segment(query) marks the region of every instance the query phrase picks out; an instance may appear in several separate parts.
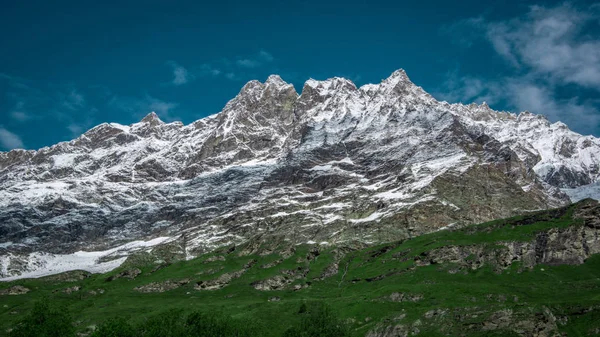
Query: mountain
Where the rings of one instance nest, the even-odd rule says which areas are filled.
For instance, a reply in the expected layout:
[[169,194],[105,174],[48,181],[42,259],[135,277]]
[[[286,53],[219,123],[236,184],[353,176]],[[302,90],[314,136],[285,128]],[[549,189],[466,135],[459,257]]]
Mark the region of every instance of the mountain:
[[439,101],[411,82],[402,69],[380,83],[357,87],[349,80],[337,77],[323,81],[307,80],[299,95],[292,86],[273,74],[265,82],[249,81],[221,112],[185,126],[181,122],[165,123],[153,112],[134,125],[101,124],[76,139],[35,151],[15,150],[0,154],[0,276],[4,278],[32,277],[72,269],[107,271],[121,264],[129,253],[162,248],[185,260],[218,247],[251,242],[276,246],[302,243],[356,247],[407,238],[453,226],[460,226],[563,205],[596,192],[600,171],[600,139],[572,132],[564,123],[551,123],[542,116],[524,112],[517,114],[495,111],[485,104],[451,104]]

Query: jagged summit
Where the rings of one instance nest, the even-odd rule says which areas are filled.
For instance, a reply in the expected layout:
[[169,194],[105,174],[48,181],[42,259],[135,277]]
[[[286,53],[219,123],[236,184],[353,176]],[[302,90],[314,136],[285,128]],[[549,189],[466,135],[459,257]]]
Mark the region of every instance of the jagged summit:
[[400,82],[408,82],[412,83],[409,78],[405,70],[403,69],[399,69],[395,71],[394,71],[388,78],[383,81],[385,82],[392,83],[396,84]]
[[272,85],[278,87],[286,87],[291,85],[283,80],[279,75],[273,74],[268,77],[265,83],[265,85]]
[[154,111],[152,111],[143,118],[140,122],[142,123],[146,123],[150,124],[155,125],[163,124],[164,123]]
[[577,134],[560,123],[551,124],[542,117],[525,112],[518,115],[493,110],[486,104],[453,104],[439,102],[410,80],[402,69],[378,83],[358,87],[347,79],[336,77],[322,81],[306,80],[301,94],[277,75],[270,75],[265,82],[249,81],[221,112],[188,125],[162,122],[156,113],[150,113],[139,122],[126,126],[114,123],[99,125],[75,140],[34,151],[0,151],[0,275],[17,275],[24,268],[45,268],[41,262],[24,263],[34,251],[67,254],[83,249],[104,251],[134,240],[149,240],[159,237],[181,245],[184,256],[192,256],[215,247],[255,240],[280,240],[287,243],[344,244],[367,244],[411,237],[450,225],[458,226],[569,203],[567,193],[577,199],[599,190],[592,185],[600,178],[600,140]]

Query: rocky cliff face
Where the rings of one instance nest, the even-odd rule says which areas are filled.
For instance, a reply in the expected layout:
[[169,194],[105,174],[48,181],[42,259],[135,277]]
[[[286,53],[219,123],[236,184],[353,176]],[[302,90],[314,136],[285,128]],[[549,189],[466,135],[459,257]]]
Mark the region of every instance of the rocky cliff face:
[[[27,265],[32,253],[71,254],[79,250],[104,251],[131,241],[160,237],[176,243],[188,258],[214,247],[253,240],[295,243],[310,242],[328,244],[369,243],[399,239],[437,230],[446,226],[457,226],[565,204],[570,201],[560,188],[570,191],[599,180],[600,141],[594,137],[577,135],[561,123],[550,124],[544,117],[525,112],[518,115],[491,110],[487,105],[462,105],[436,101],[399,70],[378,84],[359,87],[343,78],[306,82],[300,95],[278,76],[270,76],[265,83],[250,81],[222,112],[187,125],[162,122],[154,112],[133,125],[101,124],[74,140],[35,151],[16,150],[0,154],[0,259],[2,276],[16,275],[25,270],[44,269],[43,260],[34,266]],[[12,269],[14,259],[25,262]]]

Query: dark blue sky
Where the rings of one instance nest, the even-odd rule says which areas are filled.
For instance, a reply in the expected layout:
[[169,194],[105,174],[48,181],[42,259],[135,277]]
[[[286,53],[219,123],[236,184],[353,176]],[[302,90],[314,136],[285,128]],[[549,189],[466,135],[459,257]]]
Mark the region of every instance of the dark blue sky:
[[123,1],[17,1],[3,4],[0,18],[0,150],[20,147],[34,149],[74,138],[94,125],[104,122],[134,123],[154,109],[164,121],[181,120],[186,124],[221,110],[227,101],[235,96],[245,82],[254,79],[264,81],[269,74],[277,73],[300,89],[307,78],[324,79],[335,76],[349,77],[359,85],[380,81],[398,68],[404,68],[412,80],[438,98],[454,102],[487,101],[493,108],[514,111],[528,110],[546,115],[553,121],[562,120],[578,132],[600,136],[600,51],[599,6],[591,2],[526,1],[495,5],[480,1],[462,1],[460,5],[447,1],[423,1],[408,5],[395,1],[264,1],[257,3],[234,1],[203,2]]

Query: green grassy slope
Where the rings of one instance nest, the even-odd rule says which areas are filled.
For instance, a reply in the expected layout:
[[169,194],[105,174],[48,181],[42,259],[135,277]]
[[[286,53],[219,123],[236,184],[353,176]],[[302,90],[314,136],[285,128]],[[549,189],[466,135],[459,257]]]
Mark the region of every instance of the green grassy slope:
[[[15,325],[32,307],[35,301],[45,296],[54,304],[66,307],[75,319],[79,332],[113,317],[123,317],[138,322],[149,316],[171,309],[210,311],[221,311],[234,317],[259,321],[269,326],[269,331],[275,337],[300,320],[298,309],[304,301],[324,301],[347,323],[355,336],[384,335],[384,331],[395,331],[396,335],[415,334],[428,336],[457,335],[490,336],[530,335],[532,331],[562,332],[570,336],[586,336],[600,333],[600,255],[593,255],[580,264],[527,264],[525,260],[514,260],[507,265],[501,265],[492,258],[503,254],[507,242],[533,243],[539,235],[552,229],[561,230],[585,226],[584,221],[573,217],[578,209],[592,202],[587,201],[564,208],[476,225],[452,231],[441,231],[402,242],[388,243],[360,250],[325,247],[299,246],[288,257],[276,252],[269,255],[250,254],[240,257],[241,247],[229,252],[226,248],[188,261],[177,262],[154,271],[156,265],[129,263],[119,269],[105,275],[91,275],[85,279],[69,282],[52,277],[23,280],[0,284],[0,290],[20,285],[32,290],[25,295],[0,295],[0,336]],[[173,290],[157,293],[142,293],[133,289],[153,283],[186,280],[191,281]],[[197,290],[196,284],[202,281],[211,281],[243,270],[224,287],[216,290]],[[443,247],[466,247],[478,253],[464,255],[460,261],[450,259]],[[256,290],[253,284],[271,278],[285,284],[283,290]],[[133,279],[122,278],[106,281],[109,277],[138,267],[142,273]],[[65,294],[64,289],[80,285],[80,290]]]

